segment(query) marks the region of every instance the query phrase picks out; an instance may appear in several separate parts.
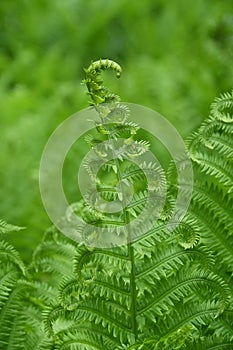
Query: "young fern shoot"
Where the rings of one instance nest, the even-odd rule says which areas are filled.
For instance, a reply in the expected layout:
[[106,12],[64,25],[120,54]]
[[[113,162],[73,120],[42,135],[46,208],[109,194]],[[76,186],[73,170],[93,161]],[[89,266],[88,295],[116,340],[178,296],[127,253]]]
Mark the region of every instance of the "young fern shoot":
[[[138,125],[128,122],[129,109],[125,106],[119,103],[120,98],[114,94],[110,93],[107,88],[103,86],[100,74],[102,70],[110,69],[115,70],[118,78],[121,76],[121,67],[116,63],[107,59],[97,61],[91,64],[89,68],[85,69],[86,77],[84,81],[87,85],[88,93],[92,99],[91,105],[95,107],[99,115],[100,122],[95,127],[102,139],[93,140],[91,136],[86,138],[94,149],[100,163],[105,156],[109,161],[104,162],[102,171],[95,184],[98,189],[98,194],[102,200],[98,199],[104,208],[105,213],[101,213],[102,217],[98,224],[102,227],[98,234],[102,235],[102,228],[108,226],[108,231],[113,230],[117,243],[122,238],[122,242],[127,244],[128,256],[131,266],[129,283],[130,287],[131,303],[130,307],[131,321],[131,329],[136,341],[137,338],[137,324],[136,305],[137,291],[135,281],[134,249],[132,243],[135,232],[132,232],[130,225],[131,220],[141,212],[147,200],[147,190],[145,184],[143,171],[130,161],[134,158],[140,156],[148,151],[149,147],[149,143],[142,141],[136,141],[134,138],[139,127]],[[90,160],[85,165],[89,175],[92,175],[93,161],[96,163],[96,156],[94,160]],[[134,194],[134,178],[136,172],[138,185],[137,192]],[[96,206],[97,197],[92,198],[92,205]],[[146,163],[143,168],[147,168]],[[151,163],[148,167],[152,167]]]

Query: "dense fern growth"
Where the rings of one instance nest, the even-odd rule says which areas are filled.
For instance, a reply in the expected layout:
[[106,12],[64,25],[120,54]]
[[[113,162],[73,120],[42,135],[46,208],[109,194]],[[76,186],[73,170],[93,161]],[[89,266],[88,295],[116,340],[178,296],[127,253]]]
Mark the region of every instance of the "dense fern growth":
[[[19,255],[10,244],[0,240],[0,261],[1,265],[0,276],[0,349],[9,350],[29,350],[34,349],[47,350],[52,349],[53,343],[46,334],[44,325],[42,321],[42,313],[45,308],[57,298],[59,284],[64,275],[69,274],[72,268],[72,254],[74,255],[75,247],[72,250],[70,242],[52,229],[45,235],[45,239],[35,252],[32,264],[27,269],[24,265]],[[0,232],[5,234],[14,231],[19,231],[21,228],[0,221]]]
[[[140,126],[127,121],[130,111],[119,101],[119,97],[112,94],[102,85],[100,74],[103,69],[112,69],[120,76],[121,68],[111,60],[100,60],[92,64],[86,71],[85,79],[92,106],[101,117],[95,127],[95,132],[86,136],[86,140],[95,153],[84,161],[85,175],[95,180],[95,188],[90,187],[89,191],[82,201],[71,206],[72,214],[82,217],[82,224],[77,227],[82,243],[78,244],[61,235],[54,227],[47,231],[43,241],[35,252],[30,266],[26,268],[13,248],[1,241],[0,259],[2,267],[0,277],[0,349],[113,350],[233,349],[233,290],[232,286],[233,256],[233,224],[232,217],[233,197],[232,165],[233,159],[232,117],[233,94],[225,94],[216,100],[212,106],[210,116],[186,143],[193,163],[195,178],[192,202],[184,219],[172,233],[166,229],[177,189],[172,180],[177,176],[173,164],[166,175],[156,163],[145,161],[136,163],[132,161],[148,153],[150,145],[146,140],[140,140],[137,135]],[[151,219],[150,215],[142,215],[145,207],[157,215],[157,220]],[[161,199],[166,181],[169,185],[166,203]],[[2,222],[0,233],[6,233],[11,227]],[[156,176],[151,189],[147,182],[147,176]],[[136,227],[129,224],[141,216]],[[109,156],[110,161],[101,162]],[[143,227],[145,234],[139,234]],[[158,208],[153,208],[156,201]]]
[[[196,197],[202,193],[197,190],[199,181],[209,196],[213,192],[212,187],[221,192],[214,178],[205,181],[196,179],[195,192],[192,207],[183,222],[172,235],[165,230],[167,215],[162,216],[145,235],[118,247],[105,249],[101,248],[88,248],[87,244],[77,248],[73,273],[60,284],[59,303],[45,311],[45,321],[48,332],[53,338],[57,349],[136,349],[197,348],[206,344],[217,344],[222,348],[230,348],[232,334],[229,327],[224,327],[231,312],[228,307],[230,292],[228,285],[229,279],[216,268],[213,258],[218,252],[218,247],[214,250],[210,244],[206,244],[205,238],[208,234],[207,228],[196,218],[199,211],[207,221],[215,210],[209,197],[207,206],[204,201],[199,209]],[[118,181],[125,179],[127,184],[139,179],[139,184],[130,204],[125,206],[121,214],[103,215],[96,211],[90,209],[94,203],[83,202],[81,208],[77,204],[77,213],[83,216],[88,227],[98,220],[98,228],[118,226],[114,234],[122,234],[122,227],[140,213],[145,205],[148,188],[143,188],[144,182],[142,169],[151,168],[160,175],[156,194],[164,182],[164,174],[153,164],[141,164],[140,169],[132,165],[127,157],[128,148],[122,148],[126,150],[124,156],[120,153],[116,160],[106,163],[104,167],[105,175],[98,179],[97,186],[102,198],[110,201],[120,199],[115,187],[108,180],[107,174],[115,173]],[[142,141],[133,142],[138,126],[127,124],[127,111],[122,104],[109,104],[98,111],[105,113],[104,118],[110,118],[120,110],[122,117],[118,123],[106,124],[103,118],[97,127],[99,138],[86,137],[91,146],[100,145],[97,149],[99,157],[108,151],[101,141],[126,136],[127,144],[134,145],[134,155],[147,151],[150,145]],[[116,68],[111,62],[105,60],[91,65],[88,70],[96,79],[103,68]],[[98,109],[99,103],[107,101],[97,99],[96,94],[106,92],[101,86],[93,84],[95,90],[88,91]],[[82,227],[87,243],[91,243],[102,231],[95,228],[94,233]],[[208,154],[197,141],[203,138],[203,126],[194,137],[199,152],[208,159]],[[90,177],[94,168],[93,159],[84,164]],[[232,224],[231,215],[227,215],[228,224],[225,229],[225,235],[229,235],[229,229]],[[230,214],[230,201],[229,194],[225,193],[229,202],[223,201]],[[232,271],[230,264],[224,267],[226,273]],[[208,178],[208,171],[203,167],[203,177]],[[189,142],[191,157],[194,158],[194,150]],[[225,224],[220,219],[216,229]],[[224,165],[230,174],[229,162]],[[213,166],[218,169],[218,159]],[[128,160],[125,167],[123,157]],[[228,114],[228,123],[232,120]],[[224,205],[219,200],[218,206]],[[92,82],[88,81],[88,88]],[[214,214],[216,218],[219,210]],[[200,243],[196,245],[200,236]],[[147,218],[143,225],[147,224]],[[219,231],[220,236],[224,233]],[[173,192],[171,187],[171,198]]]
[[189,143],[190,155],[194,164],[196,178],[193,197],[193,203],[190,212],[195,219],[202,232],[202,241],[206,245],[215,253],[216,265],[218,272],[224,276],[231,285],[232,283],[233,259],[233,173],[233,123],[232,119],[233,103],[233,94],[227,93],[215,100],[211,107],[211,115],[195,134],[190,138]]

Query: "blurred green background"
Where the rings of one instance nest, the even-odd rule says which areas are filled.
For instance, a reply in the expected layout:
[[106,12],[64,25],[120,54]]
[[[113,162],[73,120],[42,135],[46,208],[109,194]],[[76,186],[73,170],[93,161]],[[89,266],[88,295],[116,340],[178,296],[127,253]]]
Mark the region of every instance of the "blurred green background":
[[[107,83],[111,90],[121,95],[122,100],[148,106],[156,110],[168,118],[184,138],[194,130],[208,114],[210,104],[219,93],[231,90],[233,71],[233,24],[232,1],[207,0],[185,1],[148,0],[131,2],[126,0],[53,0],[0,0],[0,104],[1,108],[0,125],[1,134],[0,173],[1,194],[0,201],[0,218],[17,225],[26,226],[26,230],[14,234],[9,238],[21,252],[25,260],[29,260],[32,252],[50,223],[41,201],[38,183],[38,171],[42,151],[49,136],[62,120],[88,105],[85,87],[79,83],[84,78],[83,67],[87,67],[93,61],[100,58],[109,58],[119,62],[124,70],[120,81],[110,74],[106,76]],[[72,173],[77,169],[69,165],[65,180],[70,188],[74,186],[70,179],[75,178]],[[81,156],[82,150],[77,156],[77,161]]]

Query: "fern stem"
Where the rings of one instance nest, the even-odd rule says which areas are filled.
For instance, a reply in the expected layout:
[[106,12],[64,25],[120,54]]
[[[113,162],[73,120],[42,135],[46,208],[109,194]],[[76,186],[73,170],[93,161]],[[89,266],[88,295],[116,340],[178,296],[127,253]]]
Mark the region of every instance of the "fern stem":
[[128,252],[131,262],[131,270],[130,283],[131,303],[131,315],[132,327],[132,331],[135,337],[135,341],[136,340],[138,336],[137,322],[136,318],[137,314],[136,306],[137,296],[136,282],[135,284],[136,279],[136,275],[134,257],[134,249],[132,245],[132,243],[128,243]]
[[[136,304],[137,298],[136,279],[136,273],[134,257],[134,250],[133,246],[131,242],[131,238],[130,226],[128,225],[127,239],[128,255],[131,262],[130,283],[131,305],[131,322],[132,332],[134,335],[136,340],[138,335],[137,324],[136,316],[137,316]],[[122,198],[123,210],[124,218],[125,220],[125,224],[129,223],[130,219],[129,218],[129,213],[125,210],[126,205],[125,198],[124,194]],[[116,166],[117,170],[117,178],[119,182],[122,180],[121,170],[119,165],[119,161],[116,156],[115,158],[114,156],[114,162]]]
[[[136,278],[136,273],[134,257],[134,250],[133,246],[131,242],[132,239],[130,230],[130,226],[128,225],[127,239],[128,255],[131,262],[130,283],[131,306],[131,323],[132,333],[135,335],[135,342],[138,336],[137,321],[136,317],[137,315],[136,303],[137,299]],[[123,178],[118,158],[117,157],[115,153],[114,155],[114,149],[112,150],[114,162],[117,170],[116,174],[118,182],[119,184],[122,179]],[[126,226],[130,221],[129,214],[126,210],[126,203],[124,194],[122,189],[122,202],[124,219]],[[110,138],[108,135],[108,139],[110,140]],[[120,186],[120,191],[121,189],[121,184]]]
[[[131,244],[132,239],[130,229],[130,217],[129,213],[125,209],[127,205],[124,192],[122,187],[121,182],[123,178],[119,162],[119,160],[115,151],[114,143],[114,139],[106,132],[108,141],[113,143],[112,154],[114,162],[116,169],[116,175],[117,179],[122,195],[122,208],[124,220],[125,227],[127,227],[127,240],[128,256],[131,262],[130,281],[131,308],[130,310],[131,316],[131,329],[136,341],[138,335],[137,322],[136,315],[137,317],[136,301],[137,297],[136,276],[135,260],[134,253],[134,249],[132,243]],[[101,125],[103,125],[105,130],[107,131],[108,126],[102,116],[98,105],[104,102],[109,102],[107,96],[106,88],[103,88],[99,82],[97,82],[98,88],[96,91],[95,88],[96,84],[91,87],[92,83],[99,74],[101,70],[104,70],[109,68],[114,69],[117,73],[117,77],[119,77],[121,73],[121,68],[116,64],[112,61],[108,60],[100,60],[93,63],[86,71],[86,80],[84,81],[87,85],[89,93],[94,103],[94,106],[98,113],[101,121]],[[110,99],[113,97],[110,95]]]

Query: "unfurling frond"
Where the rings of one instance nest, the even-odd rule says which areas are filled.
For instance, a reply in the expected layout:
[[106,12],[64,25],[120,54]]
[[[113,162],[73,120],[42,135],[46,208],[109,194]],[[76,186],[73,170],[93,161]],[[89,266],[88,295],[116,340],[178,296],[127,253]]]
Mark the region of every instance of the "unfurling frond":
[[108,59],[101,59],[97,61],[92,63],[86,70],[85,68],[85,78],[82,82],[86,84],[88,90],[88,94],[91,96],[92,102],[94,105],[98,105],[105,102],[112,102],[113,100],[117,100],[118,98],[117,96],[108,92],[107,88],[103,86],[103,82],[100,77],[100,74],[102,70],[112,69],[112,70],[116,71],[116,75],[118,79],[121,75],[121,67],[116,63],[115,62]]

